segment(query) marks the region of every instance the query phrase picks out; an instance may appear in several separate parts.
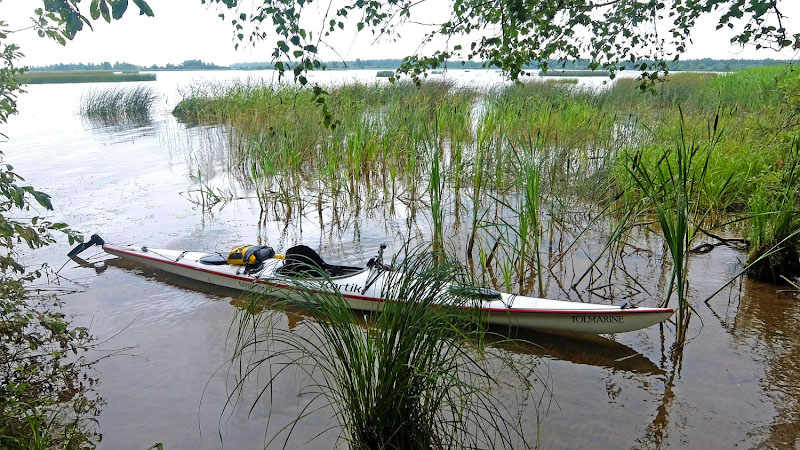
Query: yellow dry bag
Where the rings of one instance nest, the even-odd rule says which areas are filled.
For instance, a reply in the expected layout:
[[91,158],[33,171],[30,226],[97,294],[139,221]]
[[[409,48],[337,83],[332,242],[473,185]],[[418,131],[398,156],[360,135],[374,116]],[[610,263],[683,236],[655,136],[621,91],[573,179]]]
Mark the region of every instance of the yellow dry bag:
[[265,246],[259,246],[245,245],[235,247],[230,251],[226,259],[226,262],[231,265],[253,265],[265,260],[271,258],[275,255],[274,251],[271,247]]
[[252,246],[246,245],[244,246],[238,246],[233,248],[228,255],[226,259],[227,263],[233,265],[243,265],[254,264],[256,261],[255,255],[250,253],[245,261],[245,256],[247,252]]

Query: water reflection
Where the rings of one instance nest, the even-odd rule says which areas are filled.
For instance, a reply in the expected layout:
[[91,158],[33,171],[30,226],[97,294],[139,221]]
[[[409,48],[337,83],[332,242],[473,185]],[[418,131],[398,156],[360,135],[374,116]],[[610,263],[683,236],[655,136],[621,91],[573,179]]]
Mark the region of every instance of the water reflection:
[[760,445],[766,448],[796,448],[800,442],[800,385],[800,336],[797,332],[798,317],[800,317],[800,303],[798,296],[790,293],[776,295],[776,290],[788,288],[761,283],[753,280],[747,280],[743,287],[744,294],[741,298],[732,333],[737,342],[750,347],[757,358],[763,360],[766,368],[765,374],[760,384],[764,394],[775,402],[777,413],[768,425],[761,427],[766,436]]
[[[511,352],[534,355],[560,361],[568,361],[574,364],[587,365],[611,370],[612,373],[621,372],[629,372],[633,374],[664,376],[665,371],[642,354],[627,345],[599,335],[586,335],[551,332],[539,332],[531,330],[511,330],[501,327],[492,327],[491,330],[498,333],[500,337],[494,339],[499,347]],[[511,342],[503,340],[507,338],[512,338]]]

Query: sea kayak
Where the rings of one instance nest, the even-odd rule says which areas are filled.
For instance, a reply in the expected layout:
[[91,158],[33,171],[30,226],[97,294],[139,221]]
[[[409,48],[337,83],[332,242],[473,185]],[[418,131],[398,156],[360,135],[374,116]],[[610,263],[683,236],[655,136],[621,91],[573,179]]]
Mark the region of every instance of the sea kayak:
[[[205,283],[237,290],[279,296],[297,295],[298,285],[312,289],[336,289],[354,310],[377,311],[386,299],[382,298],[383,286],[389,272],[380,260],[377,264],[373,260],[364,267],[325,265],[318,256],[314,255],[325,267],[327,272],[318,285],[307,282],[314,277],[304,274],[303,283],[297,284],[298,274],[290,270],[291,258],[272,255],[255,265],[230,265],[224,256],[212,253],[109,244],[94,238],[86,244],[102,243],[104,252],[126,260]],[[673,309],[606,305],[538,298],[504,293],[482,288],[472,288],[479,294],[473,306],[486,312],[488,323],[531,329],[564,331],[580,333],[607,334],[634,331],[665,321],[674,313]],[[76,248],[70,255],[78,253]]]

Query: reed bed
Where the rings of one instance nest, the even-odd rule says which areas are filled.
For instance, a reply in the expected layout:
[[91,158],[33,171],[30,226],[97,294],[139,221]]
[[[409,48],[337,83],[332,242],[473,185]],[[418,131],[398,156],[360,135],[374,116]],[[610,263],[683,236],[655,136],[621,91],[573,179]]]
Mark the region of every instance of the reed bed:
[[[412,216],[421,210],[430,225],[430,240],[442,248],[450,237],[481,278],[514,292],[553,295],[547,286],[558,286],[556,293],[578,292],[579,287],[593,293],[601,271],[610,285],[613,272],[630,279],[624,268],[624,248],[642,226],[659,228],[682,277],[691,253],[687,248],[696,234],[719,229],[743,236],[768,250],[799,229],[796,221],[776,222],[796,211],[793,177],[785,173],[794,164],[793,141],[800,132],[800,77],[789,67],[750,69],[730,74],[673,74],[653,91],[642,92],[632,80],[618,80],[610,89],[591,89],[572,84],[534,82],[485,90],[458,88],[446,80],[424,82],[418,87],[410,83],[341,85],[327,88],[327,103],[336,126],[325,127],[312,93],[300,88],[249,83],[189,87],[173,113],[184,122],[223,126],[229,139],[231,168],[258,193],[264,211],[272,208],[282,218],[304,213],[312,199],[317,211],[332,210],[331,218],[369,205],[403,203]],[[567,266],[587,236],[598,234],[609,240],[601,254],[589,255],[591,263],[585,270]],[[683,279],[677,279],[680,287],[677,297],[682,308],[689,302]],[[703,158],[678,156],[700,145]],[[570,284],[554,274],[573,273]],[[648,213],[657,217],[656,223],[645,219]],[[669,248],[676,235],[684,236]],[[672,298],[671,287],[663,298]]]
[[20,82],[24,84],[51,84],[74,83],[126,82],[149,81],[156,81],[156,74],[148,73],[118,73],[107,71],[55,71],[51,72],[27,72],[19,76]]
[[151,108],[159,96],[152,87],[139,85],[133,88],[118,87],[101,90],[92,90],[83,95],[81,101],[80,113],[86,118],[99,120],[107,122],[138,121],[150,117]]
[[[337,420],[340,439],[353,449],[393,448],[397,449],[532,448],[521,428],[521,407],[539,390],[532,403],[537,418],[547,386],[533,386],[529,380],[537,371],[536,359],[516,359],[496,348],[509,340],[501,339],[490,347],[487,340],[491,335],[484,326],[485,317],[473,308],[467,308],[474,300],[448,288],[453,284],[473,284],[468,271],[440,250],[409,248],[394,260],[381,295],[396,300],[384,303],[381,310],[361,319],[334,289],[299,289],[291,299],[270,300],[271,308],[264,310],[259,306],[265,299],[263,295],[254,295],[249,308],[241,312],[235,327],[236,352],[233,361],[238,376],[237,389],[246,385],[245,381],[268,371],[267,382],[258,397],[269,401],[277,379],[290,374],[301,378],[300,398],[308,403],[290,424],[267,431],[272,434],[271,442],[279,438],[287,442],[297,423],[316,412],[324,411],[315,400],[332,409]],[[291,314],[301,311],[314,319],[294,330],[285,329],[282,319],[286,310]],[[510,389],[520,397],[510,406],[507,397]],[[299,278],[293,281],[300,287],[312,281]],[[235,390],[230,398],[233,403],[237,397]]]

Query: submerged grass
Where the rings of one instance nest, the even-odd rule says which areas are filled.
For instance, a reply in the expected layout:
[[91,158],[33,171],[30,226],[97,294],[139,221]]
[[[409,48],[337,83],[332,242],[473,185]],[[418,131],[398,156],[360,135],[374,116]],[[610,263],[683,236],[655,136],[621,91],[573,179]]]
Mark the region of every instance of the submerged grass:
[[499,397],[506,387],[513,387],[520,396],[533,389],[528,380],[535,368],[487,346],[483,314],[468,306],[475,300],[450,294],[449,285],[472,282],[464,269],[439,251],[421,251],[405,252],[403,261],[395,260],[392,271],[382,273],[382,297],[393,299],[362,322],[344,298],[324,280],[296,279],[297,292],[292,298],[278,301],[279,309],[301,310],[315,320],[298,331],[281,328],[277,311],[256,312],[257,298],[250,311],[241,313],[238,325],[234,363],[239,369],[241,387],[245,379],[258,373],[259,369],[268,368],[271,375],[260,396],[268,396],[276,380],[288,369],[299,369],[306,379],[301,395],[309,398],[309,404],[300,411],[298,419],[282,428],[290,435],[296,423],[321,407],[310,402],[317,399],[332,408],[339,423],[340,437],[352,449],[399,449],[528,448],[530,444],[520,428],[520,412],[511,410]]

